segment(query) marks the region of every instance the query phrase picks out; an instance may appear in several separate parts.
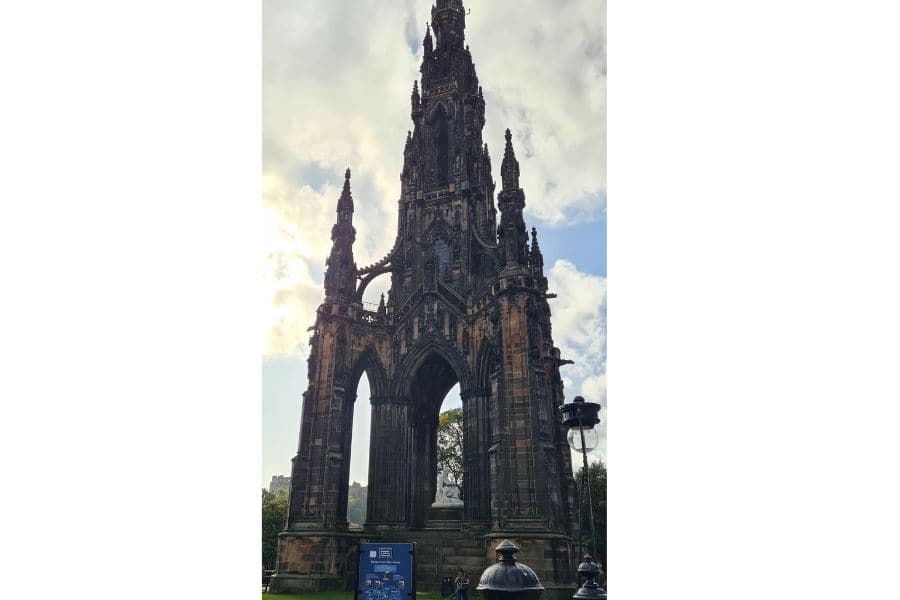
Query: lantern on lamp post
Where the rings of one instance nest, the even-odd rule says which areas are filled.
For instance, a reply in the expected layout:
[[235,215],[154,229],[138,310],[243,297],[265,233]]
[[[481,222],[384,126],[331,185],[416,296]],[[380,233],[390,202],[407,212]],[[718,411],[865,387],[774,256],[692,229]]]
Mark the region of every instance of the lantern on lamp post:
[[[598,557],[593,516],[593,509],[588,472],[587,454],[596,450],[599,444],[599,434],[595,426],[599,423],[598,413],[601,407],[596,403],[586,402],[583,397],[577,395],[572,403],[560,407],[563,424],[568,430],[568,443],[573,450],[582,454],[583,460],[581,499],[587,497],[593,557]],[[602,569],[586,552],[583,560],[577,572],[586,580],[573,598],[579,600],[607,598],[606,591],[597,583]],[[579,502],[579,527],[581,512],[582,502]]]

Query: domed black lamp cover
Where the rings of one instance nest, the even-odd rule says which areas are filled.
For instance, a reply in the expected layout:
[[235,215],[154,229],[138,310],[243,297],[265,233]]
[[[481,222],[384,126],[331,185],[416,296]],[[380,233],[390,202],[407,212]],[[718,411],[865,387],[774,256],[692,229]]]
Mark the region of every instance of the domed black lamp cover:
[[476,590],[482,593],[487,600],[537,600],[545,588],[541,585],[535,572],[528,566],[518,562],[514,555],[520,549],[508,540],[504,540],[494,549],[501,557],[497,563],[489,567],[483,572]]

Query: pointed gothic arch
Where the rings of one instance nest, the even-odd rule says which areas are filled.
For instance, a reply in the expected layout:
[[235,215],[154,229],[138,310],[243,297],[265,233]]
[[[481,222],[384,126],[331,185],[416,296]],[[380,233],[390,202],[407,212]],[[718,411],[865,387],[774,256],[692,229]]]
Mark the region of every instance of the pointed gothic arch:
[[354,390],[354,396],[363,372],[365,372],[369,383],[371,395],[373,399],[385,397],[389,392],[389,380],[386,371],[380,361],[376,352],[369,345],[355,358],[349,374],[350,389]]
[[[425,333],[407,353],[399,368],[395,393],[407,407],[411,449],[408,467],[409,526],[414,529],[425,527],[431,517],[431,507],[436,495],[437,463],[437,429],[440,408],[449,391],[458,383],[463,398],[469,394],[472,379],[469,367],[464,358],[446,339]],[[465,444],[465,431],[462,438]]]
[[454,256],[458,251],[458,243],[454,242],[449,224],[442,218],[438,217],[429,225],[424,236],[428,247],[427,251],[433,258],[435,271],[439,279],[446,281],[451,278],[451,272]]
[[426,230],[424,238],[430,240],[439,239],[450,240],[451,234],[451,225],[443,218],[439,216],[433,220]]
[[460,385],[460,395],[468,394],[471,389],[473,380],[469,366],[464,356],[451,344],[445,338],[429,335],[425,335],[416,342],[405,354],[399,367],[393,390],[394,394],[400,397],[406,397],[409,393],[409,387],[417,370],[424,364],[431,355],[435,355],[446,361],[453,370]]
[[482,392],[486,391],[490,389],[490,378],[492,374],[498,366],[499,355],[490,340],[485,337],[481,342],[476,357],[474,369],[475,380],[475,385],[476,389]]
[[439,103],[437,107],[430,113],[430,126],[435,169],[434,174],[434,183],[439,186],[448,183],[450,172],[450,137],[449,133],[450,123],[450,115],[443,103]]

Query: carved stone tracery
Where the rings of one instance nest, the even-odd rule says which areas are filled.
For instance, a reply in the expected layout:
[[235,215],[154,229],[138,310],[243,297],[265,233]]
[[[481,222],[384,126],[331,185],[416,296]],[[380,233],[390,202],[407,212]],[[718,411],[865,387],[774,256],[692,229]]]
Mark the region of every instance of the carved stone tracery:
[[[541,579],[565,585],[572,581],[572,470],[564,433],[553,416],[563,397],[557,350],[552,343],[543,266],[534,232],[530,250],[523,217],[524,193],[518,186],[519,168],[508,131],[501,173],[503,188],[499,195],[499,224],[489,154],[483,140],[484,98],[469,51],[463,47],[465,18],[461,0],[438,0],[431,17],[438,44],[425,34],[421,86],[414,84],[410,105],[413,127],[404,144],[397,233],[390,251],[374,264],[358,269],[353,258],[353,201],[347,169],[325,280],[325,301],[318,310],[308,363],[309,386],[303,397],[300,443],[293,465],[287,527],[279,542],[279,574],[339,568],[331,546],[305,546],[315,535],[339,536],[348,532],[346,511],[352,423],[358,382],[365,372],[372,392],[372,420],[366,528],[383,532],[427,529],[436,490],[436,422],[443,397],[458,382],[463,400],[464,462],[462,524],[486,536],[515,535],[532,543],[536,555],[528,563],[542,569]],[[391,275],[391,289],[376,311],[364,309],[363,296],[369,284],[380,275]]]

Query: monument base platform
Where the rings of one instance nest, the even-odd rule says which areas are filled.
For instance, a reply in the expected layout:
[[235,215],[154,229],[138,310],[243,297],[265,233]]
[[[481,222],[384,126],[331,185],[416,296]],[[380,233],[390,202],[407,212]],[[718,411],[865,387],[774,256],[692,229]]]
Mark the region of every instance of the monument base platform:
[[416,542],[416,592],[439,592],[442,577],[455,577],[457,568],[465,569],[470,581],[470,595],[474,592],[483,570],[498,561],[494,548],[504,539],[509,539],[521,549],[516,558],[534,569],[546,591],[542,595],[541,600],[570,600],[576,591],[575,572],[577,567],[570,537],[548,532],[490,532],[480,528],[476,529],[461,521],[438,521],[439,526],[433,528],[431,520],[427,528],[416,530],[384,532],[382,536],[368,540],[374,542]]
[[470,592],[474,592],[483,571],[498,560],[493,549],[504,539],[509,539],[521,549],[516,558],[534,569],[546,591],[542,595],[542,600],[570,600],[576,590],[575,573],[578,562],[573,552],[571,539],[567,536],[551,532],[525,529],[492,531],[457,520],[438,520],[436,525],[417,530],[401,529],[367,530],[363,532],[291,531],[280,533],[277,571],[271,581],[270,593],[296,593],[347,589],[355,583],[356,575],[357,543],[416,543],[416,592],[440,592],[442,577],[454,577],[458,568],[465,569],[470,579]]
[[355,581],[357,560],[357,544],[365,539],[361,532],[335,531],[286,531],[279,534],[278,559],[275,573],[272,577],[270,585],[270,593],[296,593],[335,590],[344,590]]

